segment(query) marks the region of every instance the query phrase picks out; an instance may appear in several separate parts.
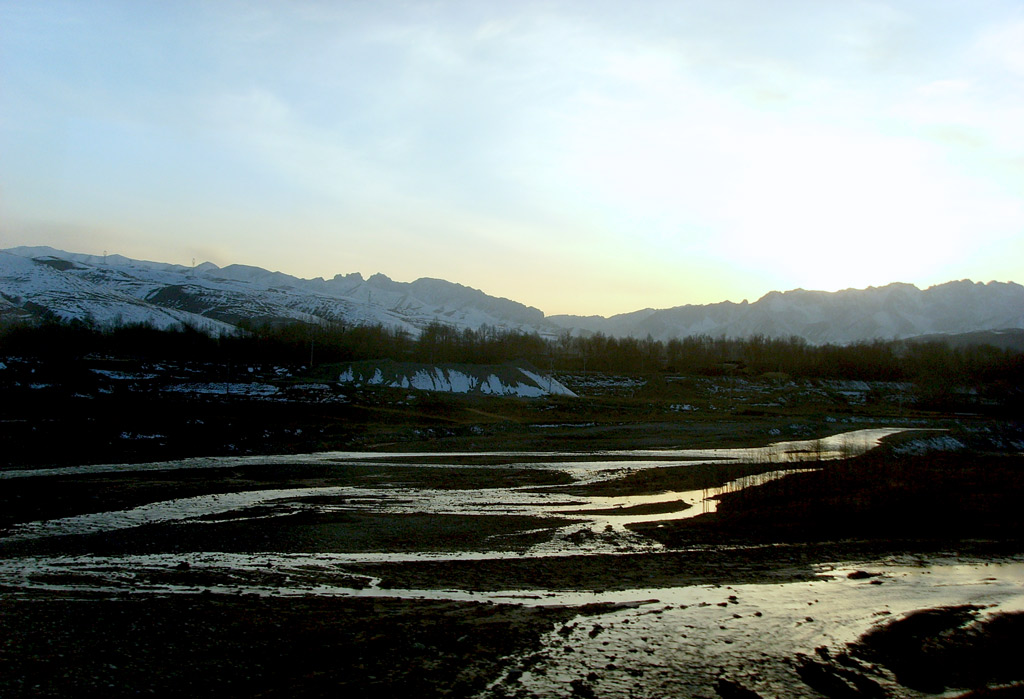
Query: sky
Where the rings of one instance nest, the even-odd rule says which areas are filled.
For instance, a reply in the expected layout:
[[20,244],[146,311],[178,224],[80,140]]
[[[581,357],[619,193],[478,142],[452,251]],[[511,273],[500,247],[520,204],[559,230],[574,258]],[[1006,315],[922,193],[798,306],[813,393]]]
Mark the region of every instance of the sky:
[[877,2],[853,0],[438,1],[108,1],[0,0],[0,246],[48,245],[69,251],[180,263],[250,264],[303,277],[383,273],[395,280],[441,277],[556,314],[609,315],[641,309],[755,299],[772,290],[865,288],[900,281],[925,287],[957,279],[1024,281],[1024,2],[999,0]]

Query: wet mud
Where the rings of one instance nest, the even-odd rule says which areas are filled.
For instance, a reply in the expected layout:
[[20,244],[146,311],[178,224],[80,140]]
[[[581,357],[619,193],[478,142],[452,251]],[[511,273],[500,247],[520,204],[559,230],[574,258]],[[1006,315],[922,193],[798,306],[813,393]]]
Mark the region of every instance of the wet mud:
[[769,492],[798,473],[820,474],[827,463],[851,463],[900,430],[886,429],[752,448],[524,452],[406,453],[333,452],[22,470],[4,475],[0,499],[7,517],[0,538],[0,693],[4,696],[132,695],[201,696],[648,697],[770,697],[921,696],[936,692],[994,690],[1022,680],[1006,667],[1020,645],[1024,592],[1024,560],[1015,546],[983,541],[862,539],[756,540],[713,525],[732,517],[742,492]]

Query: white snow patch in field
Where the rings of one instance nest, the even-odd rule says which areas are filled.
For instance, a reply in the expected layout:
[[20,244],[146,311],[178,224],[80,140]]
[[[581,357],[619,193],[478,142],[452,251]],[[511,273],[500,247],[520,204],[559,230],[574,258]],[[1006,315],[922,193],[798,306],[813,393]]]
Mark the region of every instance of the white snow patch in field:
[[548,393],[555,395],[563,395],[576,397],[576,394],[571,391],[558,381],[550,377],[546,378],[524,369],[520,369],[521,372],[533,381],[539,386],[548,385]]
[[503,387],[498,377],[492,374],[488,376],[486,380],[482,383],[481,388],[482,392],[490,394],[501,394]]
[[521,368],[514,368],[509,371],[518,374],[518,378],[508,377],[504,379],[496,373],[491,372],[474,374],[470,371],[442,367],[420,368],[410,375],[399,374],[386,378],[380,368],[375,368],[373,375],[365,379],[357,375],[354,367],[349,367],[338,375],[338,383],[359,385],[382,386],[405,389],[412,388],[420,390],[463,394],[477,392],[489,395],[504,396],[537,397],[548,395],[558,395],[575,396],[575,394],[553,378],[547,378]]
[[125,431],[120,434],[120,439],[131,440],[149,440],[166,439],[166,435],[160,434],[148,434],[134,433]]
[[560,423],[540,424],[530,425],[531,428],[536,429],[572,428],[587,428],[596,426],[597,423],[593,422],[589,422],[587,423]]
[[[447,384],[450,391],[457,393],[467,393],[474,389],[478,383],[477,379],[461,372],[455,371],[449,372]],[[437,370],[438,375],[441,375],[440,370]]]
[[170,392],[206,394],[221,394],[255,396],[274,396],[280,391],[276,386],[260,383],[182,383],[168,386],[162,390]]
[[157,378],[160,375],[153,373],[136,373],[113,370],[92,369],[91,371],[95,373],[106,377],[113,380],[145,380]]
[[956,438],[949,436],[937,436],[933,437],[917,439],[898,446],[894,447],[893,451],[899,454],[908,455],[919,455],[937,451],[958,451],[966,448],[965,444]]

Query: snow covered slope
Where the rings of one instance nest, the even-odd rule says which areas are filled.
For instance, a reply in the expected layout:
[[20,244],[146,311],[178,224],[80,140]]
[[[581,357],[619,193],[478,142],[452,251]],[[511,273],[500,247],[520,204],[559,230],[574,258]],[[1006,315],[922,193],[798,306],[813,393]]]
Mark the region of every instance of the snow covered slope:
[[7,316],[89,321],[102,325],[125,323],[148,322],[161,329],[186,323],[211,332],[228,330],[230,326],[210,318],[173,308],[160,308],[114,288],[107,288],[94,284],[80,276],[87,268],[50,256],[31,259],[0,251],[0,292],[4,305],[0,310]]
[[929,334],[953,334],[1024,327],[1024,286],[1014,283],[957,281],[921,290],[910,284],[895,283],[882,287],[834,292],[796,290],[784,292],[772,291],[754,303],[722,303],[700,306],[691,305],[661,310],[650,309],[608,318],[567,316],[552,316],[548,319],[575,332],[600,332],[614,336],[652,337],[658,339],[696,335],[747,337],[758,334],[773,337],[801,337],[815,344],[833,343],[840,344],[873,339],[900,339]]
[[343,385],[362,386],[371,386],[455,393],[472,393],[488,395],[530,397],[551,395],[576,396],[573,392],[553,378],[543,376],[528,367],[512,365],[440,365],[371,361],[353,363],[339,375],[338,382]]
[[71,253],[43,247],[22,247],[0,252],[0,294],[12,308],[0,307],[0,313],[16,311],[44,317],[91,319],[101,324],[148,321],[160,327],[185,322],[213,330],[226,329],[242,321],[265,322],[291,321],[340,321],[351,324],[381,324],[402,329],[414,335],[435,319],[456,327],[477,329],[482,325],[553,335],[559,330],[539,310],[443,280],[421,279],[411,283],[396,282],[381,274],[364,280],[359,274],[307,280],[240,264],[221,268],[207,262],[194,268],[178,265],[134,260],[115,255],[103,257]]
[[45,247],[22,247],[0,252],[0,319],[38,317],[91,320],[101,324],[147,321],[162,328],[184,322],[216,332],[243,322],[339,321],[351,324],[382,324],[416,334],[429,323],[439,320],[458,329],[485,326],[557,336],[561,331],[666,339],[696,335],[743,337],[759,334],[772,337],[800,336],[812,343],[845,343],[874,339],[902,339],[916,336],[1024,328],[1024,287],[1015,283],[957,281],[925,289],[898,283],[865,289],[834,292],[797,290],[769,293],[754,303],[725,303],[637,311],[612,317],[546,316],[537,309],[444,280],[420,279],[410,283],[396,282],[379,273],[366,279],[357,273],[309,280],[245,265],[216,266],[208,262],[195,267],[134,260],[117,255],[99,256],[70,253]]

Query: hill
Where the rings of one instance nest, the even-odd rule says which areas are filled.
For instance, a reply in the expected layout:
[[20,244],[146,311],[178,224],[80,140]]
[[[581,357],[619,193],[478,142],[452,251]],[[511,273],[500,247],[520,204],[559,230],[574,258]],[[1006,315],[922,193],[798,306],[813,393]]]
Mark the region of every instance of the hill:
[[304,279],[252,266],[202,264],[194,267],[129,259],[119,255],[100,256],[71,253],[46,247],[18,247],[0,252],[0,320],[77,320],[105,326],[142,321],[163,328],[185,323],[216,334],[243,324],[317,323],[338,322],[350,325],[384,325],[416,336],[430,324],[439,321],[458,330],[484,327],[533,333],[552,339],[564,334],[667,339],[695,336],[800,338],[812,344],[844,344],[873,339],[888,340],[1024,329],[1024,286],[1011,282],[950,282],[922,290],[904,283],[835,292],[797,290],[770,292],[755,302],[686,305],[665,309],[646,309],[607,318],[563,315],[546,316],[540,310],[449,281],[426,278],[401,283],[379,273],[365,279],[357,273],[324,278]]
[[860,290],[850,289],[837,292],[809,291],[801,289],[784,292],[772,291],[755,302],[690,305],[660,310],[651,309],[610,317],[551,316],[550,320],[566,328],[615,336],[651,337],[662,340],[697,335],[748,337],[759,335],[781,338],[796,336],[815,344],[841,344],[874,339],[902,339],[925,335],[944,335],[1024,328],[1024,286],[1010,282],[975,283],[965,280],[935,286],[922,290],[910,284],[897,283]]
[[305,279],[244,265],[221,267],[208,263],[192,267],[135,260],[115,255],[100,257],[37,247],[21,247],[0,252],[0,295],[6,303],[0,307],[0,317],[94,321],[102,325],[118,322],[146,322],[162,327],[185,322],[207,330],[227,330],[241,323],[272,324],[295,321],[313,323],[328,321],[356,325],[382,324],[418,335],[420,330],[438,319],[454,327],[476,329],[484,325],[554,335],[559,329],[544,318],[542,311],[509,300],[490,296],[478,290],[442,280],[423,278],[410,283],[396,282],[379,273],[364,280],[358,273],[325,278]]

